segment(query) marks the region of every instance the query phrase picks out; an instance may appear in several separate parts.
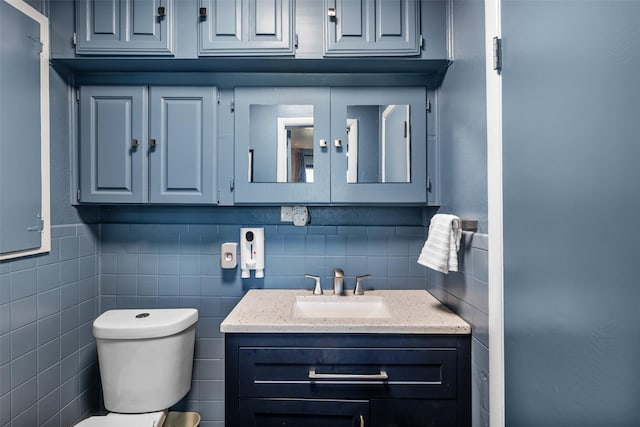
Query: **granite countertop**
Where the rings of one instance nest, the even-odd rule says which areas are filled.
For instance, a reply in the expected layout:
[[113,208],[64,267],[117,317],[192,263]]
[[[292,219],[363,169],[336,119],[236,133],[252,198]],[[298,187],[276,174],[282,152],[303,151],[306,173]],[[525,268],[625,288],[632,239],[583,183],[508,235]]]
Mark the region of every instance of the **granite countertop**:
[[[365,296],[381,297],[389,310],[390,316],[386,318],[327,318],[323,317],[311,318],[294,316],[294,303],[299,296],[306,296],[309,300],[314,297],[311,291],[303,290],[249,290],[222,323],[220,329],[224,333],[391,333],[414,334],[470,334],[471,330],[470,325],[443,305],[426,290],[370,290],[365,292]],[[346,296],[341,298],[355,299],[359,296]]]

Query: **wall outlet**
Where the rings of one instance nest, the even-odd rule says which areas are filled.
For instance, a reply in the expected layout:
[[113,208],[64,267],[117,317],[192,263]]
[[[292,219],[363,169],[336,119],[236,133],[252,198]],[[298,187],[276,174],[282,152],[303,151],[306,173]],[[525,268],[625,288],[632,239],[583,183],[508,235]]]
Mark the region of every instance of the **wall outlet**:
[[308,210],[306,206],[281,206],[281,222],[293,222],[295,226],[305,226],[308,222]]

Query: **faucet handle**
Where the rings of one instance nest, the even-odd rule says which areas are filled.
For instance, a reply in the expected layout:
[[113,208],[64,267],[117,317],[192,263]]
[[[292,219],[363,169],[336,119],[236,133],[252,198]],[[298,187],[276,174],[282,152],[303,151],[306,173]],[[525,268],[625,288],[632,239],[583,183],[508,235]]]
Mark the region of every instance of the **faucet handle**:
[[305,274],[304,277],[306,278],[310,278],[315,280],[315,286],[314,284],[313,294],[316,295],[322,295],[323,293],[321,286],[320,280],[320,276]]
[[354,295],[364,295],[364,290],[361,285],[362,281],[366,278],[371,277],[371,275],[369,274],[364,274],[366,275],[361,275],[356,277],[356,285],[354,291]]

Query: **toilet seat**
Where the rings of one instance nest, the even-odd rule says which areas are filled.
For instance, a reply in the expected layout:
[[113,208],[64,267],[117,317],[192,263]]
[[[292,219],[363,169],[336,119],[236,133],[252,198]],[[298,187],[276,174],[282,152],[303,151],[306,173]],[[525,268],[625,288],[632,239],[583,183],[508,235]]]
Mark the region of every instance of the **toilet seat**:
[[93,416],[82,421],[74,426],[77,427],[161,427],[164,422],[166,415],[166,411],[160,411],[160,412],[137,414],[128,414],[110,413],[105,416]]

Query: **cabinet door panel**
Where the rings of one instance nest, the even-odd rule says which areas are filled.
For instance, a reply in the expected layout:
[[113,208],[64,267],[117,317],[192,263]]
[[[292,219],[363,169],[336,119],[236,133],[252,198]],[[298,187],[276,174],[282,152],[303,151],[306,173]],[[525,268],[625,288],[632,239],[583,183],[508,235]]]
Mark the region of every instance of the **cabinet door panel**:
[[[172,35],[173,9],[173,0],[78,0],[76,4],[77,40],[76,53],[80,54],[139,55],[153,55],[172,54],[173,39]],[[158,14],[160,6],[164,8],[165,15]]]
[[0,253],[22,251],[41,247],[41,233],[37,231],[29,231],[29,227],[39,229],[40,223],[42,188],[41,163],[40,68],[40,24],[11,5],[3,1],[0,5]]
[[240,399],[240,425],[244,427],[274,427],[278,426],[297,427],[351,427],[363,425],[368,425],[369,411],[369,405],[367,401],[314,400],[294,399],[289,400],[281,399]]
[[371,427],[387,427],[391,426],[406,427],[421,427],[426,426],[449,427],[457,427],[464,424],[458,424],[457,409],[457,404],[455,400],[423,400],[413,399],[409,400],[403,399],[389,400],[371,400]]
[[201,18],[199,36],[199,54],[204,56],[209,55],[292,55],[294,51],[293,40],[294,31],[293,27],[294,9],[293,0],[201,0],[201,5],[209,11],[206,17]]
[[335,8],[336,16],[332,17],[325,15],[325,56],[414,56],[420,54],[419,31],[419,0],[325,0],[325,8]]
[[[426,203],[426,89],[421,88],[331,88],[331,115],[332,139],[344,140],[342,149],[332,148],[331,171],[331,203]],[[357,132],[353,131],[352,121],[357,125]]]
[[[236,110],[235,131],[236,138],[235,151],[235,190],[234,200],[236,204],[285,203],[328,203],[330,192],[329,178],[330,166],[330,153],[328,148],[321,148],[321,140],[329,141],[329,90],[325,88],[236,88],[235,93]],[[304,147],[297,146],[293,134],[298,131],[305,134],[299,138]]]
[[80,189],[82,202],[135,203],[147,201],[147,171],[145,153],[148,123],[147,118],[147,92],[145,87],[107,87],[87,86],[81,88],[80,101]]
[[151,89],[151,144],[149,152],[150,166],[150,202],[155,203],[215,203],[215,140],[216,118],[215,109],[216,89],[211,87],[165,87]]

